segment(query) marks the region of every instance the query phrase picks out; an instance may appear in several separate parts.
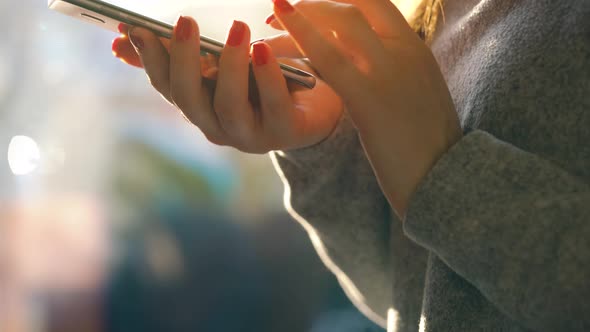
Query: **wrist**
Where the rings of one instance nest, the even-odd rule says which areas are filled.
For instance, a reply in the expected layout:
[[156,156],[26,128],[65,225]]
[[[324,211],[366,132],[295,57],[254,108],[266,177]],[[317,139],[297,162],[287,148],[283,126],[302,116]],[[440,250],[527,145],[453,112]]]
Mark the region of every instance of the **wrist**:
[[411,199],[421,183],[437,162],[463,135],[458,122],[455,126],[451,126],[442,133],[437,135],[429,134],[424,134],[424,130],[419,131],[408,127],[402,128],[378,129],[384,124],[376,124],[358,128],[360,138],[368,158],[370,161],[383,192],[392,207],[401,219],[404,220],[407,208]]

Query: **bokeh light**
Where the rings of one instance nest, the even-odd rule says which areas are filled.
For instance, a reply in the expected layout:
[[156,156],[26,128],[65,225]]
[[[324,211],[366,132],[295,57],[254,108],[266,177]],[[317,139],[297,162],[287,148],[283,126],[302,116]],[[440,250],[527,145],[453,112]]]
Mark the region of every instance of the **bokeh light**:
[[36,141],[27,136],[14,136],[11,140],[9,144],[7,157],[10,169],[16,175],[26,175],[31,173],[39,167],[40,163],[40,150]]
[[[316,254],[305,231],[284,211],[282,185],[267,155],[248,155],[209,143],[199,129],[189,123],[150,86],[143,71],[124,64],[112,56],[110,45],[117,34],[47,9],[47,1],[19,0],[16,6],[14,1],[0,1],[0,29],[4,32],[0,50],[0,145],[6,159],[0,163],[0,332],[152,332],[218,331],[347,332],[346,326],[367,331],[381,331],[354,308]],[[180,14],[195,16],[203,35],[224,41],[234,18],[250,24],[253,40],[278,33],[263,22],[272,9],[271,0],[105,0],[170,23]]]

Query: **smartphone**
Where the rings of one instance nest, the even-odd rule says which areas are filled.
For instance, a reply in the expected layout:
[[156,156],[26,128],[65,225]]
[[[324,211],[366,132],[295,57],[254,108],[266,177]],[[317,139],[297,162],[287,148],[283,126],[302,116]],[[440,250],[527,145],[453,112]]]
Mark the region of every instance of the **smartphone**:
[[[170,39],[173,32],[173,26],[167,23],[157,20],[100,0],[49,0],[48,4],[49,8],[65,14],[97,25],[112,31],[118,32],[118,26],[122,23],[131,26],[135,26],[145,28],[152,31],[158,36]],[[280,64],[280,67],[286,79],[305,87],[312,89],[316,83],[316,78],[309,73],[285,64]],[[225,44],[201,35],[200,40],[201,54],[204,55],[208,53],[219,56]]]

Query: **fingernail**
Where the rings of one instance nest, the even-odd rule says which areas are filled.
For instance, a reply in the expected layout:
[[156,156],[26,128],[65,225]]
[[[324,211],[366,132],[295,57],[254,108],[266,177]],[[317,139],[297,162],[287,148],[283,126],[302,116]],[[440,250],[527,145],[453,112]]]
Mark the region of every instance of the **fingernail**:
[[133,33],[133,29],[129,34],[129,38],[131,42],[136,49],[139,50],[143,50],[143,49],[145,46],[143,39],[137,35]]
[[119,46],[122,40],[121,38],[116,38],[113,40],[112,47],[112,52],[115,57],[119,57],[118,52]]
[[253,61],[255,65],[259,66],[267,64],[270,56],[269,51],[265,44],[261,43],[257,43],[252,45]]
[[275,19],[276,19],[274,14],[269,15],[265,20],[265,23],[268,24],[272,23]]
[[123,34],[127,34],[129,29],[127,25],[123,23],[120,23],[118,26],[118,31]]
[[226,44],[234,47],[239,46],[242,42],[244,37],[245,31],[245,24],[242,22],[234,20],[232,27],[231,27],[229,35]]
[[187,18],[183,16],[180,16],[177,22],[175,30],[175,35],[177,40],[180,41],[186,41],[190,39],[192,32],[192,22]]
[[286,0],[272,0],[274,6],[277,13],[286,14],[290,13],[294,11],[294,7]]

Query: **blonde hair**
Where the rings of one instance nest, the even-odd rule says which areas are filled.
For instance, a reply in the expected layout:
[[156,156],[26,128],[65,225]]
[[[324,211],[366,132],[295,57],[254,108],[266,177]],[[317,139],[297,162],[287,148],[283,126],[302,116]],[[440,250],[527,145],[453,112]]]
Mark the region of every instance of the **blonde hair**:
[[404,1],[419,1],[420,3],[408,20],[410,25],[419,35],[425,42],[430,43],[435,32],[436,27],[440,15],[444,17],[442,9],[443,0],[401,0]]

